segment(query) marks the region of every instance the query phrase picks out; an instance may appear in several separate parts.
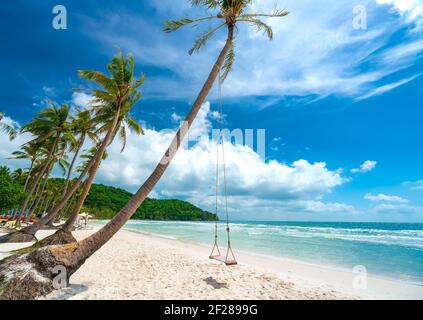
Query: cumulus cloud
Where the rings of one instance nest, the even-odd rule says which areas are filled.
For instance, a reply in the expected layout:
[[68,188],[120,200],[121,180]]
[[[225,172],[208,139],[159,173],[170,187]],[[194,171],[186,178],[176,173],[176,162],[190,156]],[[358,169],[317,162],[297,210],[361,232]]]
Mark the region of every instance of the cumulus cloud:
[[[309,212],[320,212],[324,210],[331,212],[350,210],[351,206],[338,203],[323,203],[322,198],[334,189],[347,181],[339,172],[328,169],[326,163],[321,162],[311,163],[306,160],[300,159],[289,165],[275,161],[265,162],[251,147],[227,142],[225,145],[226,169],[230,199],[235,211],[244,213],[256,210],[256,215],[264,214],[263,205],[275,208],[283,207],[287,210],[301,210]],[[191,141],[196,140],[195,144],[188,148],[187,144],[180,150],[155,190],[157,197],[175,197],[184,198],[210,210],[214,209],[216,144],[209,136],[212,125],[210,121],[211,114],[209,103],[205,103],[193,125],[192,131],[189,136]],[[145,129],[145,136],[137,136],[129,133],[127,148],[122,154],[117,140],[110,148],[109,156],[102,164],[97,177],[97,181],[107,184],[112,184],[134,191],[140,186],[152,171],[168,146],[175,133],[175,130],[163,130]],[[220,176],[221,182],[224,177]]]
[[351,173],[366,173],[371,171],[375,169],[377,164],[377,161],[369,160],[367,160],[358,168],[351,169]]
[[93,98],[92,95],[82,92],[74,92],[72,95],[72,103],[78,107],[85,109],[89,107],[91,103]]
[[420,0],[376,0],[379,5],[388,4],[392,6],[398,12],[408,20],[411,21],[417,21],[417,23],[421,25],[423,23],[422,18],[423,20],[423,2]]
[[375,195],[369,193],[364,196],[364,198],[367,200],[379,202],[384,202],[403,203],[407,203],[410,201],[409,200],[402,198],[398,196],[381,194]]

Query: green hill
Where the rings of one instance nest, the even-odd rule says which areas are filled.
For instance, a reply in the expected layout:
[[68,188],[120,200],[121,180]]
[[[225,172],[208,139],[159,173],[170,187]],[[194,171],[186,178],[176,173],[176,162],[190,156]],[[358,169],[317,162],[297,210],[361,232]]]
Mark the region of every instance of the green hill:
[[[133,216],[132,219],[165,220],[190,221],[215,221],[215,214],[203,210],[195,206],[188,202],[180,200],[164,200],[147,198]],[[93,215],[98,219],[111,219],[128,201],[132,197],[131,193],[122,189],[94,183],[84,205],[84,211]]]

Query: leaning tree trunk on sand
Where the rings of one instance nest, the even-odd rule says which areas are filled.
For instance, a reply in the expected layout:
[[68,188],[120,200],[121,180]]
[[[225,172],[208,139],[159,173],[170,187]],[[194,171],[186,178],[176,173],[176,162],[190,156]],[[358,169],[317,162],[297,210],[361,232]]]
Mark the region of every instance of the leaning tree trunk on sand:
[[39,242],[37,246],[57,245],[62,244],[66,244],[76,242],[76,240],[71,233],[73,227],[92,185],[98,169],[102,160],[107,147],[109,144],[118,123],[119,118],[120,114],[120,108],[118,108],[113,120],[112,124],[107,133],[101,145],[94,158],[96,159],[95,162],[89,171],[89,174],[87,179],[84,183],[82,192],[77,201],[68,220],[66,222],[64,226],[52,235],[47,237]]
[[19,231],[13,232],[0,237],[0,243],[5,243],[16,242],[14,243],[37,241],[35,236],[36,232],[40,229],[52,219],[58,215],[58,214],[63,208],[67,202],[79,188],[84,178],[88,171],[94,163],[95,158],[93,158],[86,167],[72,187],[67,193],[63,199],[58,203],[43,217],[34,223],[30,226],[24,228]]
[[21,210],[16,220],[18,225],[20,220],[28,205],[31,197],[35,191],[36,188],[41,178],[43,177],[47,170],[50,165],[50,163],[51,159],[59,141],[61,135],[57,135],[54,142],[52,147],[49,151],[49,153],[47,157],[46,162],[42,169],[42,170],[35,180],[25,200]]
[[[232,45],[234,26],[228,25],[228,37],[224,46],[193,106],[161,160],[153,172],[137,192],[113,219],[101,229],[89,237],[81,241],[64,245],[47,246],[23,255],[0,261],[0,283],[4,283],[3,288],[0,288],[0,299],[32,299],[38,296],[46,294],[54,290],[53,279],[58,275],[53,273],[52,268],[60,266],[66,269],[67,281],[88,258],[100,248],[129,220],[136,210],[143,202],[165,172],[180,146],[214,83],[224,62],[226,54]],[[21,267],[26,265],[28,268]]]

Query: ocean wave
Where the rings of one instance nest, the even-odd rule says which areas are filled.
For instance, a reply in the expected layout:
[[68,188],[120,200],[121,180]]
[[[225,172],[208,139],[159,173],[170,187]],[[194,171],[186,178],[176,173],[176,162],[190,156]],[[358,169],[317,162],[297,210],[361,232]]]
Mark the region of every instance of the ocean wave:
[[[250,238],[255,241],[278,241],[279,237],[288,238],[304,238],[320,240],[337,240],[399,246],[403,246],[421,249],[423,248],[423,230],[418,229],[416,230],[406,229],[402,230],[374,228],[344,227],[281,225],[258,223],[231,223],[230,227],[235,237],[243,238],[245,236]],[[214,226],[214,222],[156,221],[140,221],[132,220],[127,223],[127,227],[140,228],[148,232],[153,232],[161,235],[165,231],[166,235],[171,234],[184,237],[184,234],[196,234],[203,237],[213,232]],[[219,222],[218,227],[219,233],[225,232],[225,222]]]

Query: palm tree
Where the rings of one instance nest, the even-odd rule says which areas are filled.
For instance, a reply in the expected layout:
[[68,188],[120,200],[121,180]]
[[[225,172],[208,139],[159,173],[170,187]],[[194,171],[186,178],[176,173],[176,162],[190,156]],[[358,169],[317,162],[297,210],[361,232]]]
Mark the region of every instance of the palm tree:
[[[77,170],[75,171],[80,173],[84,171],[92,160],[93,159],[94,159],[97,153],[100,146],[101,145],[97,145],[97,146],[92,147],[89,149],[84,151],[86,152],[82,154],[80,158],[81,160],[85,160],[75,169]],[[107,151],[108,150],[106,150],[103,155],[102,161],[103,160],[105,160],[108,156],[109,155]]]
[[132,108],[140,99],[141,95],[138,89],[144,81],[144,75],[140,80],[136,80],[134,74],[134,64],[133,55],[128,55],[126,59],[120,50],[119,55],[114,57],[112,63],[107,67],[112,76],[109,78],[102,73],[97,71],[81,71],[80,74],[85,78],[94,82],[102,87],[104,91],[92,90],[95,100],[91,107],[94,114],[93,118],[100,125],[97,134],[105,134],[105,137],[97,149],[94,165],[91,168],[87,180],[84,182],[82,191],[73,209],[70,217],[62,229],[58,230],[55,234],[44,239],[40,244],[44,245],[51,244],[61,244],[76,241],[70,233],[90,190],[101,161],[103,160],[107,145],[112,143],[117,135],[121,138],[123,145],[121,152],[125,149],[127,136],[126,129],[127,128],[139,135],[144,133],[142,127],[129,113]]
[[[27,216],[28,219],[33,214],[35,210],[39,205],[42,199],[42,195],[43,195],[51,173],[51,172],[56,163],[61,170],[63,176],[67,172],[70,165],[66,158],[68,158],[66,154],[64,154],[66,149],[58,150],[58,153],[53,156],[49,167],[45,174],[43,181],[39,184],[41,187],[38,191],[37,189],[34,199],[34,201]],[[66,148],[66,143],[62,143],[62,148]]]
[[[68,206],[73,208],[68,218],[62,227],[53,234],[37,242],[34,246],[39,247],[50,245],[54,245],[71,243],[76,241],[71,232],[72,231],[81,209],[81,206],[77,203],[80,198],[80,192],[77,196],[77,201],[73,201],[69,200]],[[91,163],[96,156],[100,147],[100,143],[96,146],[92,147],[83,154],[82,154],[80,158],[86,160],[75,170],[78,172],[83,172]],[[105,160],[108,156],[107,148],[103,154],[102,160]]]
[[74,166],[79,155],[79,153],[84,143],[87,136],[93,141],[97,142],[98,138],[96,133],[94,131],[95,125],[88,110],[83,110],[77,109],[76,117],[72,117],[72,122],[71,124],[73,133],[80,136],[76,143],[72,145],[71,151],[74,155],[71,162],[66,179],[65,185],[63,191],[62,200],[67,192],[69,184],[71,175],[72,175]]
[[97,84],[101,89],[90,90],[94,97],[91,107],[93,111],[95,121],[100,124],[99,134],[105,133],[105,135],[95,157],[95,161],[89,171],[88,177],[84,184],[82,192],[75,206],[75,211],[79,212],[89,192],[102,159],[107,147],[112,141],[118,130],[121,132],[121,137],[126,141],[126,136],[125,129],[121,127],[126,123],[137,132],[142,132],[141,127],[128,114],[132,107],[137,103],[141,96],[138,90],[144,81],[144,75],[140,79],[136,79],[134,73],[134,57],[130,54],[125,58],[121,50],[118,55],[113,58],[112,63],[107,66],[110,77],[99,71],[88,70],[79,72],[80,76]]
[[[0,297],[11,297],[30,298],[53,290],[52,281],[55,275],[48,269],[59,264],[66,268],[68,278],[95,252],[105,244],[131,217],[160,179],[178,150],[186,134],[222,69],[224,70],[223,77],[227,75],[232,66],[234,57],[233,43],[234,37],[234,30],[238,22],[247,22],[253,25],[259,30],[266,30],[267,36],[271,39],[273,35],[270,27],[261,22],[257,17],[282,17],[288,15],[287,11],[276,10],[271,14],[263,14],[245,13],[246,6],[252,2],[248,0],[192,0],[192,5],[203,5],[210,9],[215,9],[219,11],[216,15],[199,19],[184,19],[166,22],[164,31],[169,32],[174,31],[183,26],[192,24],[196,25],[203,21],[216,19],[222,21],[221,25],[203,35],[196,42],[191,53],[200,49],[205,43],[219,28],[226,27],[227,31],[227,36],[225,44],[218,57],[207,79],[185,121],[179,130],[159,163],[153,172],[135,194],[113,219],[101,229],[89,237],[79,242],[65,245],[49,246],[39,249],[18,258],[11,263],[7,262],[0,263],[0,279],[13,270],[16,270],[17,265],[31,261],[37,261],[34,267],[41,280],[28,280],[31,284],[31,293],[18,288],[8,289],[0,293]],[[18,282],[18,274],[14,281]],[[13,284],[13,279],[7,282]]]
[[0,132],[6,133],[9,137],[10,141],[11,140],[15,139],[18,133],[18,132],[14,126],[8,124],[3,121],[2,121],[4,117],[4,114],[0,112]]
[[26,171],[20,168],[18,169],[16,169],[12,174],[12,178],[21,184],[26,180],[27,176],[27,175]]
[[[20,242],[27,241],[34,238],[37,231],[47,223],[56,217],[69,199],[75,193],[87,172],[89,172],[88,177],[84,183],[82,191],[75,206],[75,211],[79,212],[88,194],[106,149],[118,131],[122,134],[127,132],[122,129],[122,125],[126,124],[136,132],[142,133],[142,129],[128,113],[136,102],[140,99],[141,95],[138,90],[144,81],[144,76],[137,80],[134,75],[134,59],[130,53],[126,58],[121,51],[113,58],[111,63],[107,66],[110,76],[98,71],[89,70],[85,71],[78,71],[81,77],[94,82],[99,85],[102,89],[87,90],[92,93],[94,97],[91,103],[91,107],[93,114],[93,121],[101,126],[99,130],[100,133],[106,133],[101,143],[96,155],[90,162],[71,189],[63,198],[60,202],[51,209],[49,213],[32,225],[22,229],[19,233],[6,235],[0,238],[0,243],[5,242]],[[124,137],[124,141],[126,138],[126,133]]]
[[15,159],[21,159],[30,160],[30,165],[24,186],[24,191],[26,191],[28,184],[33,172],[34,165],[39,155],[39,152],[40,144],[29,143],[28,144],[21,146],[21,150],[12,153],[13,157],[10,158]]
[[22,128],[22,132],[29,132],[36,137],[35,139],[30,141],[30,143],[43,144],[48,148],[48,152],[39,174],[35,178],[33,183],[23,204],[17,219],[18,225],[20,220],[20,219],[27,208],[30,200],[34,193],[40,181],[45,175],[46,172],[50,166],[52,158],[57,149],[62,139],[65,135],[68,139],[72,139],[69,130],[70,126],[68,121],[69,113],[69,109],[68,105],[64,104],[59,107],[53,102],[50,102],[50,106],[43,110],[30,122]]

